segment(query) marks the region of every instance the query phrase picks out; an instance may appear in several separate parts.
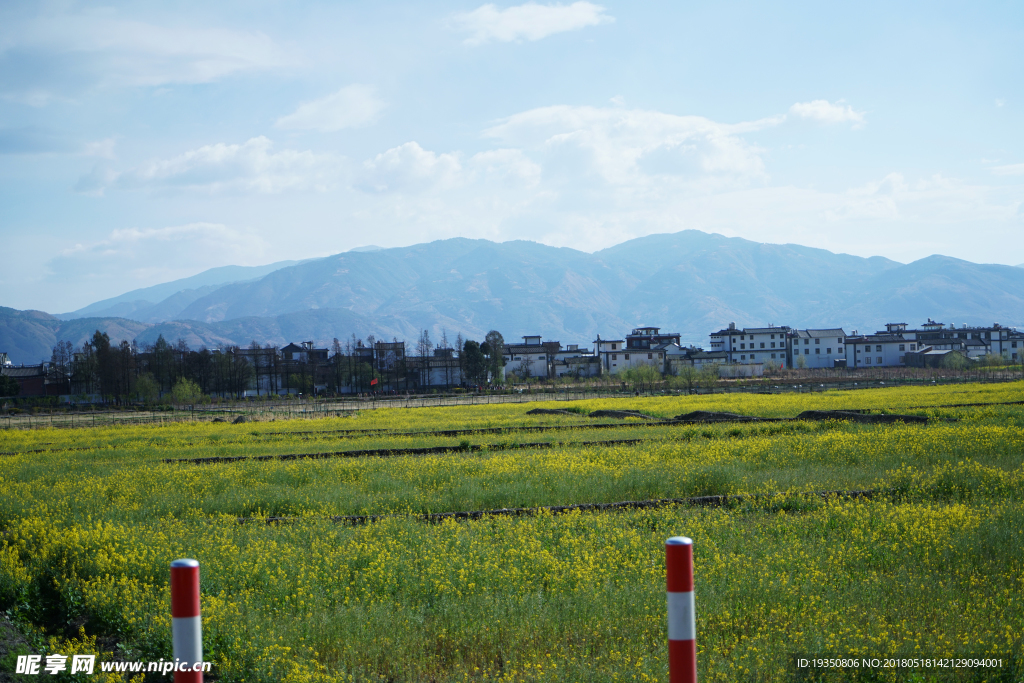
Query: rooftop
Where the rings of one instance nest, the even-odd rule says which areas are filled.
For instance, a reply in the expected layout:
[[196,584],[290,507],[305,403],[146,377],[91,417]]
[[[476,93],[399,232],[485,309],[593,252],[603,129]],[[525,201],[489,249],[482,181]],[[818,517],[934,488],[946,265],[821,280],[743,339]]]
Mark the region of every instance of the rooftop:
[[846,336],[845,331],[841,328],[829,328],[827,329],[816,329],[796,330],[796,335],[802,338],[807,337],[829,337]]

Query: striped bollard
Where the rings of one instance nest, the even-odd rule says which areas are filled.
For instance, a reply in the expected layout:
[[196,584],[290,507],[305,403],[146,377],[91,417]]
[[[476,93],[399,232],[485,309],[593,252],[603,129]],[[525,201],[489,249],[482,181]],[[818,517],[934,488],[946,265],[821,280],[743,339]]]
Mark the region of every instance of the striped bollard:
[[[173,654],[176,663],[191,670],[193,664],[203,662],[200,607],[199,563],[193,559],[179,559],[171,562],[171,592],[172,614]],[[203,674],[198,671],[176,671],[174,675],[174,683],[203,683]]]
[[666,566],[669,652],[669,683],[696,683],[697,679],[695,630],[695,611],[693,585],[692,539],[687,537],[676,536],[666,540]]

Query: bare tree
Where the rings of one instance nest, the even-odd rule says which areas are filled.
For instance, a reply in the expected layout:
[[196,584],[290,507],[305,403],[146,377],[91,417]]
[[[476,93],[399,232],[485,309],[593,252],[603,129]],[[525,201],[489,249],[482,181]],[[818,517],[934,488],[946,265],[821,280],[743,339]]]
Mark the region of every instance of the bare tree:
[[53,377],[61,386],[61,393],[70,393],[70,382],[74,357],[74,353],[73,344],[68,341],[59,341],[57,345],[53,347],[51,361]]
[[331,359],[335,390],[340,393],[343,382],[343,369],[342,364],[344,357],[343,350],[339,339],[335,336],[332,343],[332,349],[333,355]]
[[421,333],[417,343],[417,354],[420,358],[420,372],[421,376],[420,381],[421,386],[427,386],[430,381],[430,357],[432,350],[432,346],[428,330],[424,329]]
[[463,357],[464,341],[460,331],[457,335],[455,345],[455,352],[457,355],[457,366],[459,370],[458,376],[460,385],[465,382],[465,377]]
[[441,356],[444,364],[445,380],[446,389],[450,388],[451,384],[451,370],[452,360],[449,342],[447,338],[446,329],[442,327],[442,334],[440,342],[440,347],[442,350]]
[[250,348],[257,393],[257,397],[261,396],[260,386],[261,370],[262,363],[261,359],[262,347],[256,340],[252,340]]

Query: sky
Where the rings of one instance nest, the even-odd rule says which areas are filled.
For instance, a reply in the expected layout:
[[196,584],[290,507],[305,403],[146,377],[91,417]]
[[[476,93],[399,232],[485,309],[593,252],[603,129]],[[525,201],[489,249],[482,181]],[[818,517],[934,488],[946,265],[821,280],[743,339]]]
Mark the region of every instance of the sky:
[[524,239],[591,252],[648,234],[695,229],[770,243],[791,243],[906,262],[938,253],[983,263],[1024,264],[1024,3],[587,2],[506,4],[229,0],[218,2],[24,2],[0,4],[0,306],[68,312],[101,299],[224,265],[251,265],[324,256],[366,245],[392,247],[460,236],[501,241]]

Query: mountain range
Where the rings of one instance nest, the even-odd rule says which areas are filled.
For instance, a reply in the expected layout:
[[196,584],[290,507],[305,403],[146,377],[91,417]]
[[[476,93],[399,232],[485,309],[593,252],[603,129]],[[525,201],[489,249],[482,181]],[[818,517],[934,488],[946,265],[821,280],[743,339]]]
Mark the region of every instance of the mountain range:
[[620,338],[636,325],[653,325],[682,333],[682,341],[706,345],[708,334],[734,321],[740,326],[844,327],[848,331],[875,331],[888,322],[906,322],[915,327],[930,317],[947,323],[1024,325],[1024,267],[978,264],[937,254],[905,265],[882,257],[864,258],[796,245],[767,244],[691,230],[634,239],[593,253],[523,241],[504,242],[459,238],[390,249],[368,247],[322,258],[250,268],[230,266],[98,302],[72,313],[56,315],[0,307],[0,351],[7,351],[15,362],[39,362],[59,339],[79,344],[99,328],[115,339],[134,339],[144,345],[161,335],[170,340],[185,339],[192,347],[313,340],[322,345],[351,335],[415,341],[423,328],[437,341],[443,331],[478,339],[493,328],[512,340],[528,333],[587,346],[597,337]]

